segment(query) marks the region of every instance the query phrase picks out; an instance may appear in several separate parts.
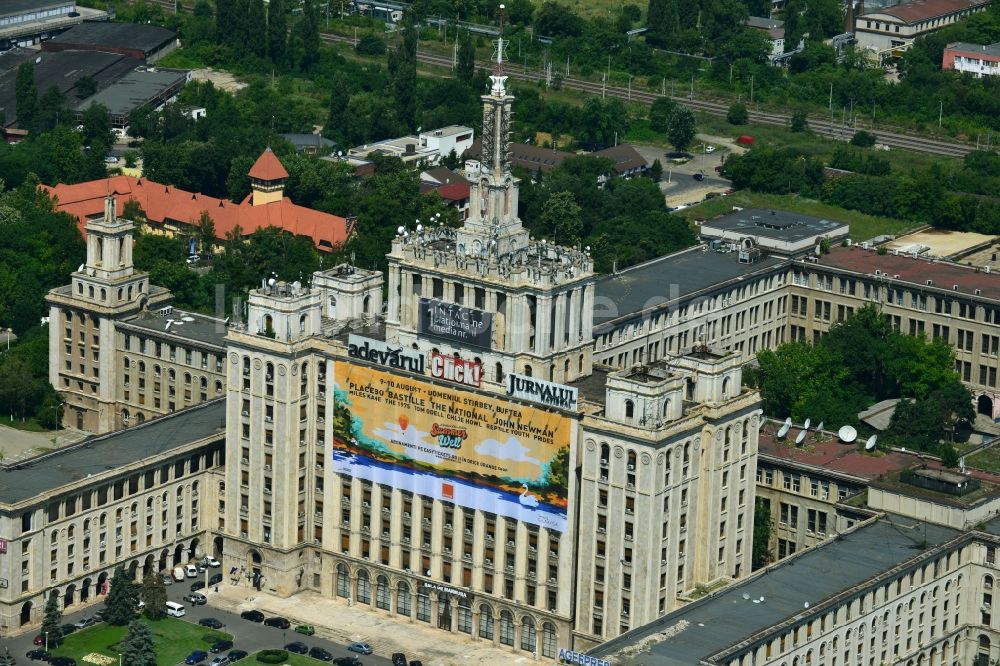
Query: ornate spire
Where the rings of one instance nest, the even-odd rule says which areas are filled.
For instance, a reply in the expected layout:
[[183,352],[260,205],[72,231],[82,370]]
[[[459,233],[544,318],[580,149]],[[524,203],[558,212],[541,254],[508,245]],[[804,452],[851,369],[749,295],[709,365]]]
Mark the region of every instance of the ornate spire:
[[491,93],[496,96],[501,97],[506,96],[505,88],[506,76],[504,70],[504,53],[507,43],[503,37],[504,20],[505,5],[500,4],[499,9],[499,30],[497,40],[493,40],[494,50],[493,54],[494,62],[493,75],[491,75],[492,86]]

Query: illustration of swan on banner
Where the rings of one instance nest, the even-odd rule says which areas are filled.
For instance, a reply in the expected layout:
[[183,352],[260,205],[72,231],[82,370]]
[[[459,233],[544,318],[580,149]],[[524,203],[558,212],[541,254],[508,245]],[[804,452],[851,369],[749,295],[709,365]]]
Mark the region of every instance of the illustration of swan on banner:
[[520,504],[530,507],[538,507],[539,503],[538,499],[532,495],[528,494],[528,487],[526,484],[522,484],[523,490],[519,498]]

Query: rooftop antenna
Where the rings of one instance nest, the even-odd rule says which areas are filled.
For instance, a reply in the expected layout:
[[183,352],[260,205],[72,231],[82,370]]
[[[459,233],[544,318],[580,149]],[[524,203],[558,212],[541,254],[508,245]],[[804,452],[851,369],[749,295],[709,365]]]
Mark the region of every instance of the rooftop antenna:
[[805,438],[808,431],[805,429],[801,429],[795,440],[795,446],[801,445]]
[[865,450],[870,451],[875,449],[876,445],[877,435],[872,435],[867,441],[865,445]]
[[857,437],[857,430],[853,426],[845,425],[838,430],[838,436],[841,441],[845,443],[851,443],[855,441]]

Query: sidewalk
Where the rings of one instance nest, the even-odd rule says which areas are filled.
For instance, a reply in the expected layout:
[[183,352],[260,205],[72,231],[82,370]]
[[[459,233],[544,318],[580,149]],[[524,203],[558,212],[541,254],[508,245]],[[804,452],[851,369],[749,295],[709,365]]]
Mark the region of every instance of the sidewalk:
[[368,642],[378,655],[387,657],[395,652],[404,652],[409,659],[420,659],[425,666],[464,666],[475,664],[487,666],[536,665],[552,663],[549,659],[532,660],[529,656],[515,654],[492,646],[492,642],[472,639],[465,634],[451,634],[405,617],[390,617],[383,612],[367,611],[356,605],[348,607],[342,600],[333,600],[313,591],[303,591],[286,599],[241,586],[220,585],[218,594],[211,588],[204,590],[210,605],[237,613],[253,608],[288,618],[294,625],[298,623],[313,625],[316,629],[316,635],[339,643]]

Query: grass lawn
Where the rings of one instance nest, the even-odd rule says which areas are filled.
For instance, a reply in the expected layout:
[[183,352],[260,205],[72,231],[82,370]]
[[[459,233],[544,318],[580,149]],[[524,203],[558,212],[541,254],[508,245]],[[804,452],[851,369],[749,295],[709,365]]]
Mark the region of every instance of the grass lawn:
[[[174,618],[169,617],[154,621],[143,619],[152,629],[156,646],[157,662],[158,666],[173,666],[180,662],[195,649],[208,649],[212,643],[218,640],[232,638],[229,634],[213,630]],[[117,662],[118,644],[125,635],[127,628],[102,623],[70,635],[62,645],[52,651],[52,655],[73,657],[79,664],[85,655],[96,652],[113,659]]]
[[11,427],[15,429],[32,432],[48,432],[48,430],[42,426],[33,418],[27,418],[23,420],[16,418],[12,419],[8,416],[0,416],[0,425]]
[[746,208],[775,208],[831,220],[844,222],[850,225],[850,237],[859,242],[881,234],[899,234],[916,226],[913,222],[873,216],[855,211],[844,209],[814,200],[792,195],[780,195],[740,191],[731,196],[712,199],[679,212],[690,220],[711,218],[729,212],[734,205]]
[[966,465],[969,467],[992,472],[1000,472],[1000,444],[994,444],[994,445],[973,455],[966,458]]

